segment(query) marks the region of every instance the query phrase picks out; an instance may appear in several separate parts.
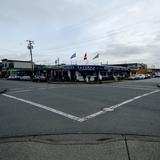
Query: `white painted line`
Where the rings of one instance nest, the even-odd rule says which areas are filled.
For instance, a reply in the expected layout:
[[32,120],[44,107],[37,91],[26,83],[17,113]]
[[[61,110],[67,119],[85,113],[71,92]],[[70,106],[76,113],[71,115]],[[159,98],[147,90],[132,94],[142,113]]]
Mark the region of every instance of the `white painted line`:
[[154,88],[154,86],[150,86],[138,85],[130,85],[122,84],[118,84],[120,85],[115,85],[118,86],[129,87],[136,88],[149,89],[155,90],[156,89],[156,85]]
[[108,108],[103,108],[103,110],[107,112],[110,111],[114,111],[114,109]]
[[14,90],[18,91],[28,89],[33,89],[37,87],[27,87],[25,88],[14,88],[10,90],[12,91],[16,91]]
[[118,88],[123,88],[127,89],[140,90],[144,90],[153,91],[155,88],[154,89],[152,88],[153,89],[149,88],[140,88],[138,87],[139,88],[135,87],[130,86],[132,87],[126,86],[113,86],[111,87]]
[[12,91],[8,93],[18,93],[29,92],[33,90],[20,90],[18,91]]
[[59,87],[49,87],[49,89],[52,89],[57,88]]
[[90,115],[85,117],[81,118],[81,122],[83,122],[87,120],[103,114],[109,111],[113,111],[117,108],[124,105],[132,102],[143,97],[148,96],[155,93],[160,92],[160,90],[156,90],[148,93],[142,94],[144,95],[137,96],[131,99],[127,100],[123,102],[112,106],[108,108],[104,108],[103,110]]
[[[89,119],[96,117],[105,113],[109,111],[100,110],[102,111],[100,111],[85,117],[81,118],[80,122],[83,122]],[[111,111],[111,110],[110,109],[110,111]]]
[[59,88],[61,87],[43,87],[39,88],[36,89],[40,90],[51,89]]
[[50,88],[37,88],[39,90],[45,90],[46,89],[46,90]]
[[14,89],[10,89],[13,90],[21,90],[26,88],[12,88]]
[[13,99],[29,104],[37,107],[40,108],[44,109],[57,114],[65,117],[79,122],[83,122],[95,117],[96,117],[103,114],[107,112],[113,111],[117,108],[126,104],[130,103],[143,97],[145,97],[155,93],[160,92],[160,90],[154,90],[154,91],[140,95],[141,96],[137,96],[131,99],[127,100],[123,102],[112,106],[108,108],[102,108],[104,109],[93,114],[81,118],[64,112],[48,107],[34,102],[30,101],[20,98],[6,94],[2,94],[2,95],[7,97]]
[[30,89],[37,88],[35,86],[33,87],[27,87]]
[[45,86],[38,86],[40,87],[36,86],[38,87],[28,87],[26,88],[28,89],[32,89],[33,90],[24,90],[27,89],[25,88],[16,88],[9,90],[12,91],[8,93],[15,93],[26,92],[29,91],[27,92],[32,91],[34,90],[33,89],[38,90],[46,90],[51,89],[62,88],[66,87],[65,88],[69,86],[55,86],[57,87],[53,86],[55,87]]
[[62,116],[76,121],[81,122],[81,118],[75,116],[61,111],[48,107],[44,105],[40,104],[30,101],[20,98],[6,94],[2,94],[2,95],[7,97],[13,99],[26,103],[39,108],[44,109],[51,112],[55,113]]
[[37,88],[34,86],[30,87],[27,87],[23,88],[25,87],[21,88],[15,88],[11,90],[22,90],[28,88],[28,89]]
[[62,87],[41,87],[36,89],[40,90],[44,90],[51,89],[60,88]]

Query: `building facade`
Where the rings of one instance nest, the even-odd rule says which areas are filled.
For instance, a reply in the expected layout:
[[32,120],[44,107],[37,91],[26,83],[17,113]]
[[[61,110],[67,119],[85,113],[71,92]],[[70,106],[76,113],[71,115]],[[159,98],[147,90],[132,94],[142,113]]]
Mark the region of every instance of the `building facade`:
[[147,69],[147,65],[143,63],[127,63],[123,64],[113,64],[113,66],[120,66],[127,67],[130,72],[129,74],[131,75],[140,74],[147,74],[148,70]]
[[2,63],[0,61],[0,78],[2,78]]
[[52,69],[47,72],[51,80],[60,81],[58,80],[67,81],[95,81],[100,79],[103,80],[114,79],[115,77],[124,78],[128,76],[129,72],[127,67],[115,66],[96,65],[60,65],[58,66],[53,66]]
[[[131,63],[127,64],[123,64],[105,65],[65,65],[65,64],[49,66],[43,65],[38,65],[34,64],[34,75],[41,76],[41,75],[46,76],[47,80],[56,81],[96,81],[100,79],[102,80],[119,79],[124,79],[134,74],[159,73],[160,69],[148,69],[146,64],[140,63]],[[31,76],[32,74],[32,70],[31,61],[25,61],[13,60],[3,59],[1,64],[0,62],[0,77],[5,78],[9,76]]]
[[14,76],[26,74],[26,75],[30,75],[31,73],[31,61],[24,61],[14,60],[2,59],[2,77]]

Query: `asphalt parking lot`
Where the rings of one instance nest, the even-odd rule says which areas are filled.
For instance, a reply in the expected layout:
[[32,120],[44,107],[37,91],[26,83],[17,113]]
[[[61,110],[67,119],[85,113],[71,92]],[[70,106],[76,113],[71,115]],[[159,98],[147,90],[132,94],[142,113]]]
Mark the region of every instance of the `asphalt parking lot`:
[[0,137],[19,136],[34,135],[53,134],[76,133],[99,133],[128,134],[143,135],[160,136],[160,89],[156,86],[159,80],[160,79],[147,79],[149,80],[127,81],[104,84],[58,84],[38,83],[14,81],[0,80],[0,88],[8,88],[7,92],[0,95]]

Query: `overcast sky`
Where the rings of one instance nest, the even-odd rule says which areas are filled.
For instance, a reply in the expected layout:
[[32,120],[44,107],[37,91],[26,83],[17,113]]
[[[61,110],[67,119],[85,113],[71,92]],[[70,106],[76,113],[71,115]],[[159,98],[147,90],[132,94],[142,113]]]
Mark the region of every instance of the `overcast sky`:
[[[26,46],[27,46],[26,40],[28,39],[36,41],[35,42],[33,53],[34,62],[44,64],[54,64],[55,60],[59,57],[61,63],[71,63],[70,56],[76,52],[78,56],[72,61],[83,64],[83,58],[86,51],[88,55],[88,60],[90,64],[109,63],[118,63],[141,62],[148,64],[150,66],[160,67],[160,1],[158,0],[79,0],[4,0],[0,0],[0,59],[5,58],[23,60],[30,60],[30,56]],[[100,57],[94,61],[91,59],[98,53],[100,53]]]

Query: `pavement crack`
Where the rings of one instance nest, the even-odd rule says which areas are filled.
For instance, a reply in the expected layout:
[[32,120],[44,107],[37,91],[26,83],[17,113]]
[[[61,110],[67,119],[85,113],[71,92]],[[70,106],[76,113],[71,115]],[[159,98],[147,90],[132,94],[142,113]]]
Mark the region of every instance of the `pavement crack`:
[[129,149],[126,137],[124,137],[124,140],[126,148],[128,159],[129,160],[131,160]]

